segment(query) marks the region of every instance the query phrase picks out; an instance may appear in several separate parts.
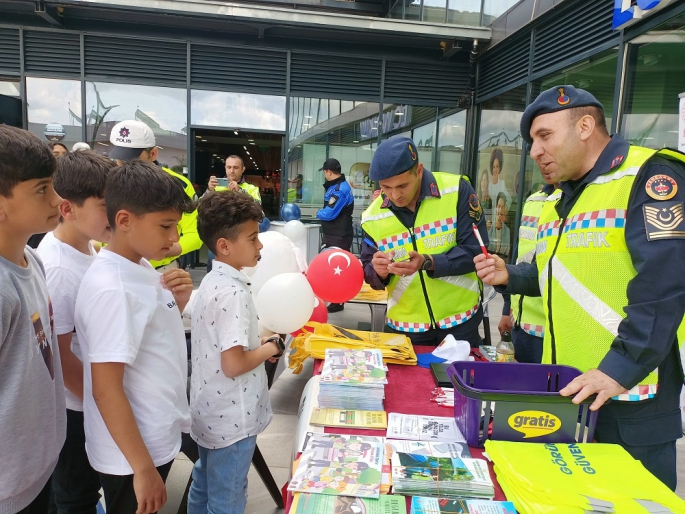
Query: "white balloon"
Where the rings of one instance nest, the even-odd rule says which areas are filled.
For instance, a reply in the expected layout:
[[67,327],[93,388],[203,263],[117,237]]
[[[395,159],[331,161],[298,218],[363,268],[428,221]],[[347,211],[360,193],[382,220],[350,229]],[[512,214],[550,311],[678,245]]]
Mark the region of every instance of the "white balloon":
[[265,327],[261,321],[260,319],[258,322],[258,332],[260,337],[264,337],[272,335],[276,333],[272,331]]
[[283,233],[294,242],[297,242],[305,238],[306,233],[306,229],[304,225],[301,221],[297,220],[291,220],[286,223],[283,229]]
[[273,277],[283,273],[295,273],[300,271],[294,249],[294,245],[290,239],[282,233],[274,231],[268,231],[259,234],[259,239],[263,246],[261,252],[261,258],[256,267],[243,268],[242,271],[251,278],[251,287],[253,296],[257,295],[264,284]]
[[300,329],[310,318],[314,310],[315,296],[312,289],[305,276],[300,273],[285,273],[273,277],[264,284],[256,298],[255,305],[260,321],[266,328],[280,334],[287,334]]

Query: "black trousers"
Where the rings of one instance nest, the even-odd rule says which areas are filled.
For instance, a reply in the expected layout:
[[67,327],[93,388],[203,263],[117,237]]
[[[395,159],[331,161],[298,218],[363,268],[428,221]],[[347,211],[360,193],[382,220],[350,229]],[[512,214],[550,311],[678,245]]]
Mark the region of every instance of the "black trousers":
[[677,345],[674,345],[671,351],[659,368],[660,387],[654,399],[638,402],[626,402],[612,401],[599,410],[598,421],[595,433],[596,442],[619,444],[638,460],[654,475],[674,491],[677,483],[675,441],[682,436],[682,424],[679,403],[680,392],[683,384],[683,378]]
[[52,486],[55,509],[50,511],[60,514],[95,514],[100,496],[99,492],[100,486],[99,474],[90,465],[85,448],[84,413],[67,409],[67,424],[66,441],[61,451],[57,465],[52,476]]
[[[100,473],[100,481],[104,491],[107,514],[135,514],[138,508],[138,504],[133,486],[133,474],[123,476]],[[168,463],[156,468],[165,483],[173,462],[173,460]]]
[[350,251],[353,240],[353,236],[341,236],[326,234],[322,234],[322,249],[333,247],[340,248],[347,251]]
[[26,507],[16,514],[45,514],[48,512],[50,495],[51,493],[51,480],[48,480],[45,486],[34,500]]
[[482,320],[482,308],[480,308],[472,318],[465,322],[459,325],[445,329],[433,329],[423,332],[414,333],[397,331],[386,325],[383,332],[400,334],[409,337],[414,346],[436,346],[440,344],[445,337],[449,334],[453,335],[456,340],[464,340],[469,342],[472,348],[476,348],[483,343],[479,333],[479,326]]
[[522,363],[541,363],[543,350],[543,339],[525,332],[520,326],[514,325],[512,332],[512,341],[515,348],[515,360]]

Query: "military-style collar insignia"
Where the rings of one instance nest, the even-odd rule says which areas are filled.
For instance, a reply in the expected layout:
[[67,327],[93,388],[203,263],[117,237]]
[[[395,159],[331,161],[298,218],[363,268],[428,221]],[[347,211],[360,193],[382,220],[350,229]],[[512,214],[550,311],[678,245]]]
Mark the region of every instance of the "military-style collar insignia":
[[619,155],[619,156],[614,157],[610,165],[610,169],[613,169],[620,165],[623,161],[624,160],[624,156],[623,155]]
[[683,202],[677,201],[646,204],[643,207],[646,233],[648,241],[667,239],[685,239],[685,218],[683,210]]
[[559,96],[557,99],[557,103],[562,106],[566,105],[570,103],[570,98],[566,95],[565,94],[565,88],[561,87],[559,89],[558,87]]
[[440,196],[436,183],[432,182],[429,186],[431,195],[435,197],[440,197]]
[[651,177],[647,182],[645,187],[647,195],[656,200],[669,200],[675,196],[678,190],[677,182],[669,176],[661,174]]
[[382,194],[381,194],[383,201],[381,205],[381,208],[388,208],[390,204],[390,200],[386,195]]

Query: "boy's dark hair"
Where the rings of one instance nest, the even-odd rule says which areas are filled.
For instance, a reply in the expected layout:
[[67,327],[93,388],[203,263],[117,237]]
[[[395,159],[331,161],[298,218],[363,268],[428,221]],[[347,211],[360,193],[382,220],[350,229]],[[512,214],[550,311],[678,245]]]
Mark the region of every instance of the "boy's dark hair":
[[123,209],[127,210],[139,217],[150,213],[166,211],[176,211],[180,213],[192,213],[196,207],[196,202],[190,199],[176,179],[154,164],[138,160],[130,160],[113,169],[108,178],[105,189],[105,200],[108,220],[113,230],[116,225],[116,214]]
[[263,218],[263,213],[260,204],[244,192],[235,192],[229,191],[210,192],[203,197],[198,209],[198,232],[201,239],[213,253],[216,253],[216,241],[221,238],[235,240],[239,234],[243,223],[250,220],[261,222]]
[[59,146],[63,147],[66,151],[68,154],[69,152],[69,150],[65,144],[60,142],[55,141],[48,144],[48,145],[51,150],[54,149],[55,146]]
[[67,154],[57,160],[57,169],[53,178],[54,189],[62,198],[74,203],[78,206],[82,206],[86,199],[91,197],[104,198],[107,177],[111,170],[116,167],[115,163],[109,159],[92,151],[84,150]]
[[49,147],[28,131],[6,125],[0,124],[0,195],[8,198],[12,196],[12,190],[18,183],[34,179],[44,179],[52,176],[56,168],[56,159]]

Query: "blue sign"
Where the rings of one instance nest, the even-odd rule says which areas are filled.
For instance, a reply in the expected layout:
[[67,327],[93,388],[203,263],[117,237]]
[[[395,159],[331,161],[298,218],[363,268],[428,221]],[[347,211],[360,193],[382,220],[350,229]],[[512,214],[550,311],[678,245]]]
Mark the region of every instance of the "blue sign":
[[614,0],[613,22],[612,27],[615,30],[620,29],[629,24],[640,19],[644,16],[646,11],[654,10],[658,6],[662,7],[669,3],[669,0]]

